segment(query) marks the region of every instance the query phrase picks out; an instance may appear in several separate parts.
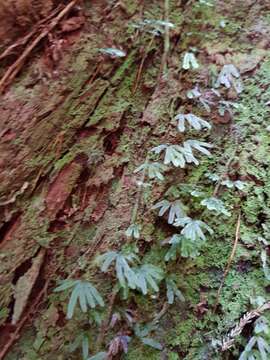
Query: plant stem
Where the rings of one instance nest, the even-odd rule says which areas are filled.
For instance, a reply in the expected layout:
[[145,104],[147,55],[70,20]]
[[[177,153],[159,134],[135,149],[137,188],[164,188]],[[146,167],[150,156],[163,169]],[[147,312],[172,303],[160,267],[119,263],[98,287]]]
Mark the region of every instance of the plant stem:
[[[144,169],[142,173],[142,175],[140,181],[141,183],[139,187],[139,191],[138,191],[135,203],[132,214],[131,220],[131,224],[132,224],[136,223],[137,215],[138,215],[138,211],[142,194],[143,190],[143,186],[145,178],[146,173],[146,169]],[[149,156],[147,155],[145,162],[146,166],[147,165],[149,160]]]
[[264,304],[256,309],[253,310],[247,313],[240,319],[238,324],[234,327],[226,337],[222,339],[222,346],[220,350],[225,351],[232,347],[236,337],[240,335],[243,330],[243,328],[253,320],[261,316],[261,314],[265,311],[270,309],[270,303],[269,301]]
[[222,280],[218,290],[215,304],[213,312],[214,313],[216,312],[220,297],[221,292],[224,285],[225,280],[230,270],[232,262],[234,258],[236,251],[239,239],[240,233],[241,215],[241,211],[238,216],[238,218],[236,228],[234,244],[229,258],[227,264],[226,268],[224,272]]
[[[163,75],[164,77],[167,73],[167,64],[168,54],[170,49],[170,45],[169,26],[165,24],[164,46],[164,50],[162,62],[163,66]],[[168,23],[169,21],[169,0],[164,0],[164,21]]]
[[134,86],[132,92],[134,95],[136,91],[138,87],[138,86],[141,76],[143,67],[149,51],[150,50],[155,38],[155,36],[153,36],[150,41],[147,47],[144,55],[141,61],[138,71],[136,75]]

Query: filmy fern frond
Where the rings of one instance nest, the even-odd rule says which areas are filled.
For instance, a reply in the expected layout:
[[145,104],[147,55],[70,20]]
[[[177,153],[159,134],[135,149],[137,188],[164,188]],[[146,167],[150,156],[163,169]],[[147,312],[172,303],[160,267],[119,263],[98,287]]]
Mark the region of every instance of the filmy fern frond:
[[203,142],[196,140],[188,140],[184,142],[184,147],[188,149],[188,150],[192,152],[193,148],[194,149],[198,151],[207,156],[210,156],[211,154],[208,149],[211,148],[213,148],[213,145],[209,143]]
[[229,217],[231,214],[226,208],[222,200],[219,199],[214,197],[210,197],[210,198],[203,199],[201,202],[201,205],[206,206],[208,210],[213,211],[214,211],[219,214],[222,214]]
[[109,55],[112,57],[125,57],[126,55],[126,53],[122,50],[114,48],[102,48],[98,50],[100,51],[100,52],[104,54]]
[[67,310],[67,318],[70,319],[73,317],[74,311],[77,303],[79,300],[80,307],[83,312],[86,312],[90,308],[95,308],[97,305],[104,306],[104,302],[101,296],[95,287],[91,283],[87,281],[75,280],[68,280],[63,281],[61,285],[54,289],[54,292],[60,292],[69,289],[73,287]]
[[186,140],[183,145],[185,146],[175,145],[167,145],[163,144],[151,150],[157,154],[159,154],[165,150],[164,162],[165,166],[171,163],[176,167],[184,168],[186,164],[195,163],[193,164],[198,165],[199,163],[198,159],[194,156],[193,151],[194,149],[200,152],[205,155],[210,156],[211,154],[207,148],[212,148],[213,146],[211,144],[195,140]]
[[199,68],[199,64],[195,56],[192,52],[186,52],[183,59],[182,67],[184,70],[193,69],[197,69]]
[[232,64],[228,64],[223,66],[216,82],[215,86],[218,87],[221,85],[223,85],[228,89],[234,86],[234,87],[237,92],[237,93],[241,93],[243,89],[240,80],[240,74],[236,67]]
[[160,209],[158,216],[162,216],[169,210],[168,218],[168,222],[169,224],[173,224],[176,219],[186,216],[186,214],[184,210],[184,207],[180,200],[178,200],[171,202],[167,200],[162,200],[153,206],[152,209]]
[[165,180],[164,179],[164,177],[163,173],[167,168],[165,165],[157,162],[148,162],[141,165],[136,169],[135,169],[134,173],[140,172],[142,171],[146,171],[146,173],[150,179],[157,179],[161,181]]
[[158,282],[163,279],[164,275],[162,269],[158,267],[151,264],[144,264],[136,269],[135,272],[137,276],[137,286],[142,292],[145,296],[148,292],[150,287],[153,291],[157,292],[159,291]]
[[126,287],[126,285],[132,289],[135,289],[137,284],[137,278],[134,270],[130,267],[129,263],[133,263],[139,260],[135,253],[131,253],[125,254],[120,252],[120,253],[114,251],[110,251],[98,257],[98,262],[102,263],[101,268],[101,272],[108,272],[109,267],[115,262],[115,269],[116,275],[121,287]]
[[165,261],[173,261],[177,259],[178,255],[183,257],[186,258],[194,258],[198,256],[199,254],[200,246],[201,244],[197,242],[194,242],[180,234],[174,234],[169,241],[170,246],[171,245],[169,249],[165,255]]
[[185,301],[185,299],[182,293],[178,288],[176,282],[175,276],[173,275],[168,275],[170,276],[166,276],[165,280],[166,284],[166,290],[167,300],[169,304],[173,304],[175,300],[175,298],[177,298],[181,301]]
[[235,188],[239,190],[244,190],[245,186],[247,185],[246,183],[241,181],[241,180],[232,181],[232,180],[231,180],[228,179],[224,180],[220,183],[230,189]]
[[206,121],[195,115],[191,113],[187,114],[183,114],[179,113],[181,114],[176,115],[175,119],[179,122],[178,123],[177,127],[180,132],[184,132],[186,130],[185,123],[186,121],[190,126],[191,128],[195,128],[194,129],[199,131],[205,128],[207,129],[211,129],[211,125]]
[[203,231],[204,230],[205,230],[211,234],[213,234],[213,231],[207,224],[200,220],[194,220],[189,217],[185,217],[183,218],[177,219],[174,224],[174,226],[179,227],[179,226],[184,228],[181,230],[181,234],[186,238],[192,240],[194,243],[196,240],[200,240],[205,241],[206,237]]
[[140,234],[141,226],[137,224],[131,224],[128,228],[125,233],[127,237],[135,237],[133,238],[138,239],[140,238]]

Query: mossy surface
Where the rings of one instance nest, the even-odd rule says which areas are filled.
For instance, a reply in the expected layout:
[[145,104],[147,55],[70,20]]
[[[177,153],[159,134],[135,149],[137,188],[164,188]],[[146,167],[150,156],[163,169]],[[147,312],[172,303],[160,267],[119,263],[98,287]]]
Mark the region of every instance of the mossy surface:
[[[256,4],[252,8],[244,1],[217,2],[214,7],[201,4],[179,5],[179,1],[170,1],[169,20],[175,24],[171,37],[167,78],[162,76],[163,35],[152,39],[152,34],[136,30],[131,26],[143,18],[162,19],[164,14],[163,1],[148,2],[141,11],[140,1],[124,1],[109,10],[111,15],[106,17],[98,2],[87,10],[87,26],[69,53],[65,53],[59,65],[60,78],[49,80],[45,88],[42,80],[32,87],[27,86],[33,76],[33,71],[42,65],[36,58],[14,84],[13,95],[22,111],[30,111],[28,131],[21,124],[15,139],[1,143],[4,162],[15,152],[18,158],[3,169],[0,188],[2,205],[3,241],[1,259],[0,324],[9,325],[15,284],[41,247],[46,249],[45,262],[29,301],[29,309],[41,287],[49,279],[48,291],[36,311],[30,312],[20,337],[7,356],[7,360],[47,360],[82,359],[81,348],[71,353],[70,346],[78,335],[86,330],[89,337],[91,355],[98,350],[96,344],[101,325],[97,319],[106,320],[115,280],[112,272],[105,275],[99,271],[94,256],[107,250],[117,250],[127,241],[125,235],[138,194],[134,169],[143,162],[149,149],[162,143],[179,143],[185,138],[175,132],[174,112],[193,111],[213,121],[213,132],[202,134],[201,139],[213,143],[212,157],[202,160],[198,166],[167,171],[165,182],[153,184],[144,190],[140,203],[138,219],[142,224],[142,238],[136,243],[144,263],[151,263],[174,275],[178,286],[185,298],[185,303],[178,300],[166,310],[149,336],[162,344],[162,351],[144,345],[123,319],[126,311],[137,322],[144,325],[161,313],[166,300],[166,289],[163,283],[159,292],[144,296],[136,291],[130,293],[128,302],[119,296],[112,313],[122,315],[121,321],[107,331],[103,348],[107,349],[115,334],[127,334],[131,337],[128,354],[121,354],[123,359],[216,360],[237,359],[246,340],[247,333],[227,352],[216,352],[212,342],[226,335],[244,313],[251,309],[250,299],[259,296],[269,299],[269,285],[262,268],[260,254],[264,246],[259,239],[269,240],[270,192],[269,122],[270,78],[270,54],[265,45],[265,35],[270,27],[268,6]],[[200,255],[194,259],[178,257],[176,261],[167,263],[164,258],[169,246],[165,240],[175,231],[151,209],[152,205],[165,195],[174,200],[180,197],[190,215],[201,217],[214,231],[200,250]],[[237,102],[238,108],[227,122],[217,114],[216,107],[210,115],[198,104],[187,99],[186,91],[198,84],[204,90],[213,87],[213,74],[217,74],[223,64],[233,62],[240,68],[244,91],[238,96],[230,89],[227,100]],[[71,275],[93,282],[106,301],[106,308],[84,314],[77,307],[73,320],[65,319],[69,294],[53,292],[56,282]],[[205,176],[208,171],[247,183],[243,192],[220,186],[218,194],[232,215],[228,217],[207,211],[200,203],[200,198],[191,197],[189,190],[203,191],[205,197],[210,197],[217,186]],[[220,295],[217,311],[213,312],[218,292],[233,246],[239,213],[241,218],[239,243]],[[181,71],[182,54],[191,48],[197,53],[201,67],[194,72]],[[100,55],[98,48],[109,47],[112,34],[116,44],[128,52],[124,60]],[[8,99],[7,106],[11,108],[13,99]],[[15,201],[6,202],[16,193]],[[230,167],[225,166],[231,158]]]

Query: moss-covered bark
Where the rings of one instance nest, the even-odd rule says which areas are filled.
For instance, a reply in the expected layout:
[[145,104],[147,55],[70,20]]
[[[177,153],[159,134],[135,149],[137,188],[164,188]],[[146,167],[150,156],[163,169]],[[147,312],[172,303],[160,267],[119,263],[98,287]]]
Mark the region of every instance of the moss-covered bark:
[[[185,137],[176,134],[173,118],[177,111],[194,112],[210,119],[213,124],[212,133],[201,136],[215,145],[212,157],[201,162],[199,166],[169,171],[164,182],[145,189],[140,204],[138,219],[142,226],[139,248],[145,262],[159,265],[168,272],[176,274],[177,284],[186,298],[185,303],[175,302],[159,321],[158,331],[154,335],[163,345],[162,352],[143,346],[123,323],[108,331],[104,340],[104,350],[117,331],[133,336],[126,359],[237,359],[243,347],[244,337],[229,351],[216,353],[211,340],[222,338],[250,307],[250,297],[263,296],[267,301],[268,287],[260,261],[260,252],[263,246],[257,238],[269,238],[269,131],[268,127],[269,105],[270,56],[267,35],[270,30],[270,8],[264,1],[220,1],[212,7],[193,1],[189,2],[169,1],[169,20],[176,25],[171,31],[167,73],[162,75],[163,36],[157,36],[133,29],[132,25],[142,19],[162,19],[164,15],[164,1],[145,2],[127,0],[116,3],[101,1],[85,3],[85,26],[75,33],[57,34],[64,40],[60,59],[48,67],[49,47],[38,50],[1,100],[0,183],[1,239],[0,292],[0,319],[2,327],[2,344],[13,343],[6,359],[81,359],[81,352],[69,353],[69,346],[84,329],[90,334],[92,354],[101,326],[96,326],[91,314],[89,323],[84,313],[76,312],[76,317],[68,322],[65,318],[67,299],[64,295],[52,292],[57,281],[72,276],[89,280],[97,286],[108,304],[112,295],[112,278],[100,273],[94,263],[95,254],[120,247],[127,241],[124,233],[131,220],[132,210],[138,194],[134,169],[144,161],[147,153],[153,146],[180,141]],[[172,199],[180,198],[193,215],[200,215],[214,230],[214,235],[209,237],[199,256],[194,259],[181,258],[168,264],[163,260],[168,248],[163,241],[174,231],[151,210],[151,205],[167,194]],[[244,90],[239,97],[233,90],[221,92],[225,99],[240,105],[234,115],[220,116],[216,101],[209,115],[200,104],[186,98],[186,91],[198,85],[203,91],[209,91],[221,66],[233,62],[241,72]],[[220,188],[218,194],[233,214],[228,219],[202,210],[199,199],[192,199],[188,190],[196,188],[211,197],[215,187],[204,175],[208,171],[247,182],[247,189],[241,192]],[[160,312],[166,299],[165,288],[161,287],[160,296],[146,297],[135,292],[127,303],[117,298],[113,311],[118,314],[128,309],[139,324],[149,322]],[[217,312],[213,313],[217,292],[232,248],[239,211],[241,214],[241,236],[235,257],[221,294]],[[196,46],[200,68],[196,71],[182,71],[181,64],[182,54]],[[18,287],[23,283],[32,290],[14,321],[14,299],[18,303]],[[108,47],[122,49],[128,54],[123,58],[115,58],[101,54],[98,49]],[[12,342],[12,338],[19,327],[20,340]],[[109,311],[107,306],[99,315],[105,320]]]

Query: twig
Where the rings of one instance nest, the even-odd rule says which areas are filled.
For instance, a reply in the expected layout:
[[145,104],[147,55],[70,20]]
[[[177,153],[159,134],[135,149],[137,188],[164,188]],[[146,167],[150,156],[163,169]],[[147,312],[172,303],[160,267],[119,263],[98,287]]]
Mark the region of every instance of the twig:
[[[131,223],[132,224],[136,223],[137,216],[141,198],[146,172],[146,167],[145,167],[142,173],[142,176],[140,180],[141,183],[139,187],[139,191],[138,191],[135,203],[132,214]],[[148,158],[148,154],[145,161],[146,166],[148,164],[149,156]]]
[[37,307],[43,296],[46,292],[48,287],[49,281],[48,279],[32,305],[18,324],[15,331],[14,332],[11,336],[10,340],[4,345],[0,353],[0,360],[3,360],[6,355],[13,344],[19,339],[21,330],[32,313],[33,312],[35,312]]
[[265,311],[270,309],[270,301],[268,302],[254,310],[251,311],[247,313],[241,318],[239,322],[229,333],[226,337],[222,339],[221,351],[225,351],[232,347],[236,337],[240,335],[244,327],[248,324],[254,319],[259,317]]
[[[163,76],[166,75],[167,71],[167,66],[168,54],[170,49],[170,45],[169,26],[165,24],[164,46],[164,49],[162,62],[163,72]],[[169,0],[164,0],[164,19],[167,24],[169,21]]]
[[156,324],[157,324],[160,320],[165,314],[169,308],[169,306],[168,302],[165,302],[162,307],[161,311],[157,314],[156,315],[153,320],[153,323]]
[[214,313],[216,312],[220,297],[221,292],[224,285],[225,280],[230,270],[232,262],[234,258],[236,251],[239,239],[240,234],[241,214],[240,212],[239,214],[236,228],[234,244],[229,258],[227,264],[221,283],[218,290],[215,304],[213,312]]
[[6,88],[12,81],[16,76],[21,69],[29,55],[42,39],[46,37],[57,25],[62,18],[74,7],[78,0],[72,0],[56,17],[41,33],[37,38],[33,40],[31,44],[24,50],[22,54],[8,69],[0,81],[0,93],[3,93]]
[[150,41],[147,48],[146,47],[145,53],[142,59],[138,70],[136,75],[135,82],[132,92],[134,94],[136,91],[138,87],[139,81],[141,77],[142,70],[149,51],[153,43],[155,36],[153,36]]
[[22,38],[17,41],[13,44],[8,47],[0,56],[0,60],[1,60],[8,56],[18,47],[26,44],[29,39],[35,34],[36,34],[38,30],[41,26],[42,25],[55,16],[63,7],[64,6],[60,5],[52,12],[51,11],[50,15],[38,22],[38,24],[34,26],[33,30]]

